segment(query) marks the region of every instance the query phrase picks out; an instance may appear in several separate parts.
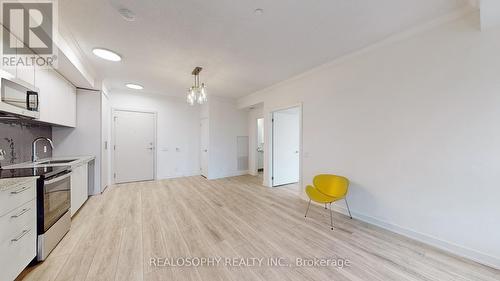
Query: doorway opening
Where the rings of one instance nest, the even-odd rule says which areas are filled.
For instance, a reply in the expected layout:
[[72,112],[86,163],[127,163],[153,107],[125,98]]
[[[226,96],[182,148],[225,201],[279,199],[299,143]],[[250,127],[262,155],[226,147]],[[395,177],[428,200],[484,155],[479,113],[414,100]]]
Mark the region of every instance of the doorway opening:
[[257,130],[256,149],[255,166],[256,164],[255,170],[257,171],[257,175],[262,178],[263,177],[264,169],[264,118],[258,118],[256,121]]
[[301,106],[296,106],[294,107],[288,108],[272,112],[272,174],[271,178],[273,187],[290,185],[296,187],[300,180],[300,172],[301,120]]
[[149,112],[125,110],[119,110],[113,110],[114,135],[113,160],[113,171],[114,183],[121,183],[154,180],[156,175],[156,112]]

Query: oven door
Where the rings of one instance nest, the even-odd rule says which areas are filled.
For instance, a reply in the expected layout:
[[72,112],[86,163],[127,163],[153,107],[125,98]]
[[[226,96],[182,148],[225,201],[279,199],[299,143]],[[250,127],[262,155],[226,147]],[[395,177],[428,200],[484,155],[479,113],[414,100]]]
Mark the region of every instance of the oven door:
[[71,172],[69,170],[46,179],[43,182],[43,206],[39,206],[43,208],[43,234],[62,217],[70,208],[70,201],[71,179],[70,181]]

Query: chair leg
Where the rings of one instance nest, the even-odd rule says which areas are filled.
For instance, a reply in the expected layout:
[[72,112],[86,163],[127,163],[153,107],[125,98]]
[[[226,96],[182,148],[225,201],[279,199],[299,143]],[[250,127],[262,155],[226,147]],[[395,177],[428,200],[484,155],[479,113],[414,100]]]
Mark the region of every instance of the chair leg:
[[327,203],[325,203],[325,207],[323,208],[327,209]]
[[348,203],[346,196],[344,199],[345,199],[346,204],[350,218],[351,220],[352,218],[352,217]]
[[305,217],[307,217],[308,211],[310,206],[311,200],[312,199],[310,199],[306,210]]
[[333,218],[331,204],[330,202],[330,209],[329,207],[330,211],[331,225],[331,230],[333,230],[334,229],[333,224]]

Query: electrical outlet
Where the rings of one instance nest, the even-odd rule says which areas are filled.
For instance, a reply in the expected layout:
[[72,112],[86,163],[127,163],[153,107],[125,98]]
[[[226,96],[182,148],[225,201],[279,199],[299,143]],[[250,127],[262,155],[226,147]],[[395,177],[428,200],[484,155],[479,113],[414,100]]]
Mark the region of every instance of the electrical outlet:
[[46,153],[47,153],[47,146],[44,145],[43,148],[43,152]]
[[5,160],[5,157],[4,157],[6,153],[5,150],[1,149],[0,150],[0,161],[3,160]]

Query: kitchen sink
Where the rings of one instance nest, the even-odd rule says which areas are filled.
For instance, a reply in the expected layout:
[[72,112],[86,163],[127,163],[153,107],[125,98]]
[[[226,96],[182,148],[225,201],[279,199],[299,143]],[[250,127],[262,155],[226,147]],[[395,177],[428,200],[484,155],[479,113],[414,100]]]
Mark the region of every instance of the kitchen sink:
[[69,159],[65,160],[50,160],[38,163],[39,164],[58,164],[69,163],[77,160],[79,159]]

